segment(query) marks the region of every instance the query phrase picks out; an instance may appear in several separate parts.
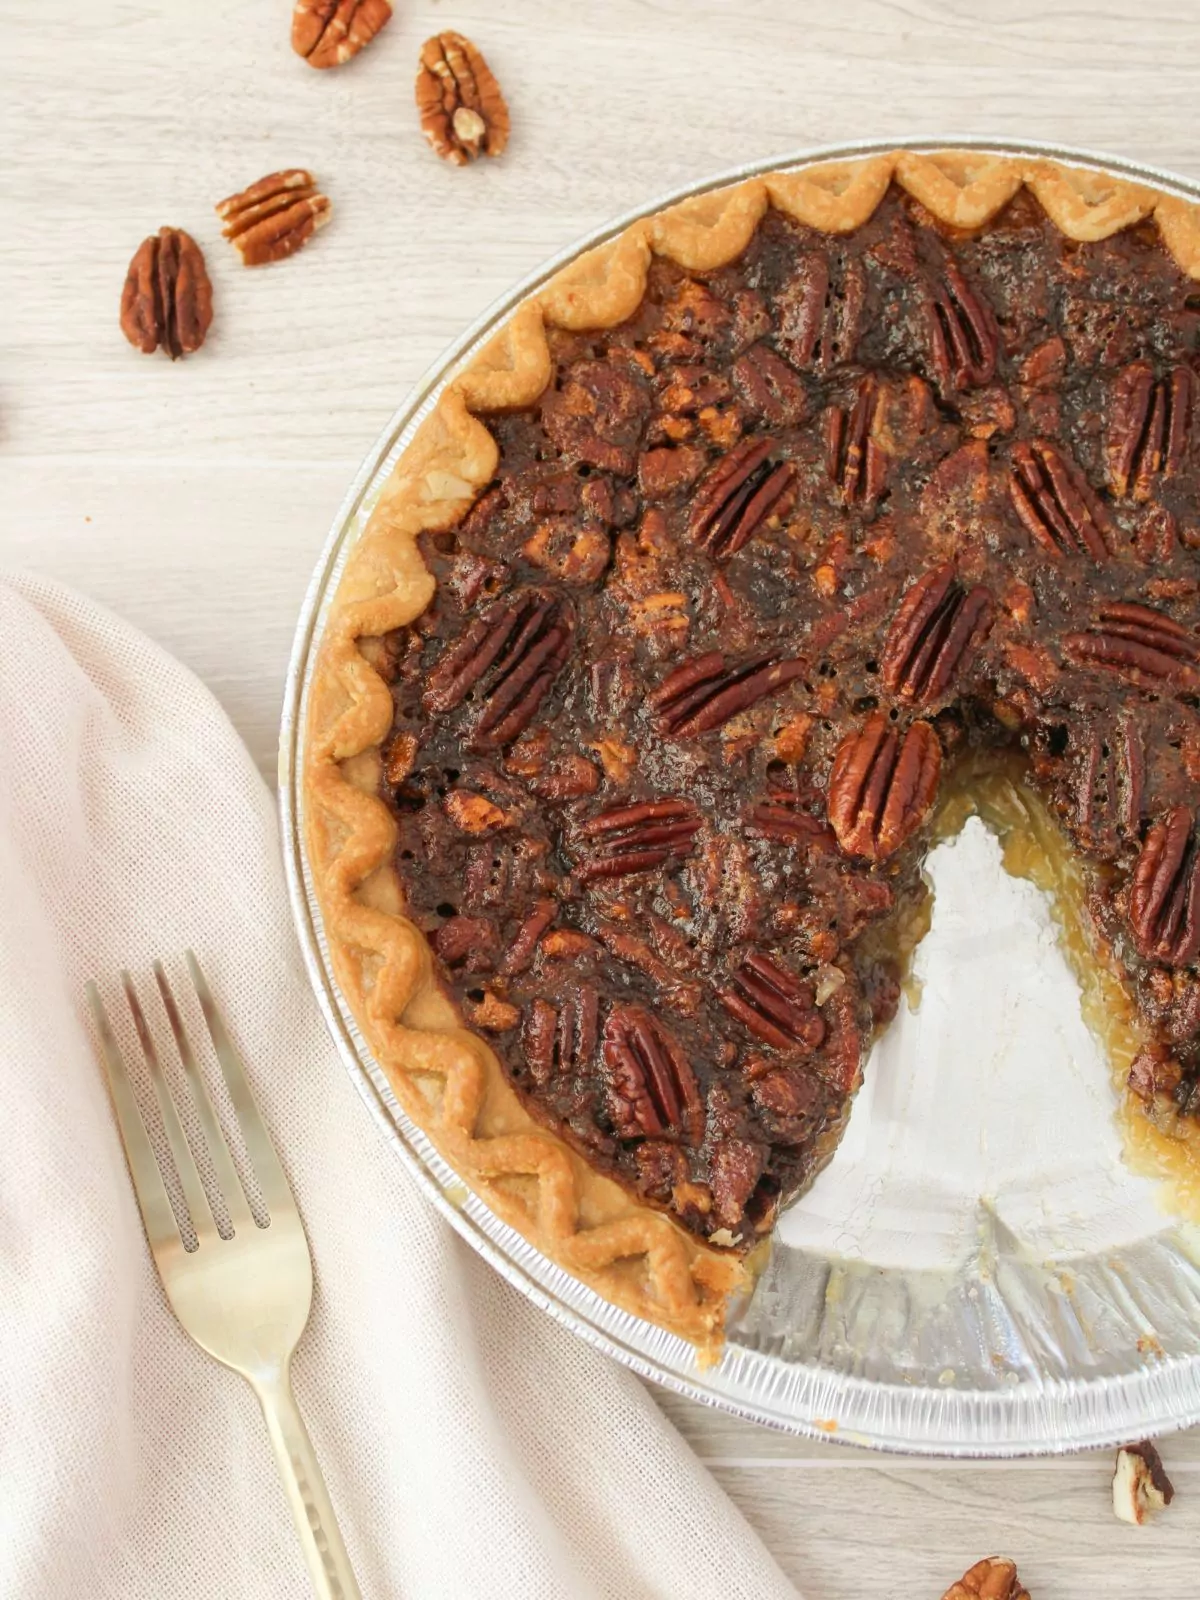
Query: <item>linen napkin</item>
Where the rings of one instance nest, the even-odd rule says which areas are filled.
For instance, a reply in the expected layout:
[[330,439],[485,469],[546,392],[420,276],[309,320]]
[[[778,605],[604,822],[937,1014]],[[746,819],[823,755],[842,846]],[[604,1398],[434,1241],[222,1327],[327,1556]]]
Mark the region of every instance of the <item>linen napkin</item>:
[[146,980],[151,957],[195,948],[230,1022],[298,1197],[313,1249],[317,1293],[293,1376],[364,1595],[418,1600],[671,1597],[772,1600],[795,1594],[752,1531],[631,1376],[555,1325],[482,1263],[422,1199],[368,1115],[325,1032],[294,945],[280,867],[273,800],[209,691],[159,648],[92,603],[52,583],[22,576],[0,586],[0,1541],[0,1594],[30,1600],[239,1600],[305,1596],[310,1590],[255,1400],[242,1382],[193,1347],[168,1309],[148,1252],[81,999],[84,980],[131,967],[155,1026],[163,1021]]

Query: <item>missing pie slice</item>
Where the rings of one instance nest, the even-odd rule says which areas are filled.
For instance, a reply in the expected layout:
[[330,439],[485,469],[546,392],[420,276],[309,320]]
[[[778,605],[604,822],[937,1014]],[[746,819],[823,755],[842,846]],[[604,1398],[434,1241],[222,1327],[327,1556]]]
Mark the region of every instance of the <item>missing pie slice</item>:
[[1200,229],[1190,204],[1100,173],[977,153],[907,154],[774,174],[703,195],[637,223],[552,278],[453,381],[399,462],[353,551],[324,626],[306,736],[306,842],[338,981],[402,1105],[485,1201],[555,1260],[608,1297],[713,1351],[746,1254],[834,1150],[873,1039],[896,1012],[900,926],[912,923],[938,793],[984,751],[1015,752],[1087,876],[1086,917],[1095,958],[1116,966],[1142,1037],[1129,1091],[1165,1136],[1189,1140],[1200,1112],[1200,462],[1193,446],[1200,308]]

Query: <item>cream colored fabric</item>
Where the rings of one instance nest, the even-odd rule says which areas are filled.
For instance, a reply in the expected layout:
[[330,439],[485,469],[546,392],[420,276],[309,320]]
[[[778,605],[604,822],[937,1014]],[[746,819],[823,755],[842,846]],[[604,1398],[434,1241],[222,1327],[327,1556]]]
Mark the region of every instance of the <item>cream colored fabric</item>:
[[539,1314],[471,1253],[422,1200],[373,1123],[325,1035],[292,935],[280,869],[273,802],[211,694],[154,645],[90,602],[46,582],[21,578],[0,586],[0,1173],[0,1595],[30,1600],[274,1600],[310,1592],[252,1394],[191,1344],[168,1311],[149,1257],[80,1000],[84,979],[129,965],[144,983],[152,955],[195,947],[251,1065],[254,1086],[292,1177],[312,1242],[317,1285],[313,1318],[296,1360],[295,1379],[365,1596],[421,1600],[794,1597],[794,1592],[740,1516],[631,1377]]

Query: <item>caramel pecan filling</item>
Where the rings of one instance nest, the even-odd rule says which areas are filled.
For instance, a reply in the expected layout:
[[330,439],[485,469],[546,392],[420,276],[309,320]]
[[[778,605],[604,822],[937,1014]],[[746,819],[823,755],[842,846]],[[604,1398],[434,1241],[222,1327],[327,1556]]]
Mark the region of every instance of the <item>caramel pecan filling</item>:
[[494,1049],[529,1109],[633,1191],[719,1244],[747,1244],[812,1177],[834,1143],[873,1036],[894,1014],[899,990],[885,932],[923,895],[919,864],[944,773],[975,747],[1016,744],[1087,866],[1096,931],[1117,958],[1156,1044],[1139,1058],[1135,1088],[1164,1115],[1190,1114],[1200,1079],[1200,664],[1197,473],[1192,430],[1200,303],[1149,228],[1082,245],[1068,242],[1023,193],[985,230],[953,235],[896,192],[855,235],[831,239],[770,213],[738,262],[703,275],[657,260],[638,313],[610,332],[550,334],[556,374],[536,409],[487,419],[501,448],[497,476],[457,530],[422,542],[438,591],[426,614],[384,643],[395,709],[382,789],[398,820],[398,865],[412,915],[431,939],[442,983]]

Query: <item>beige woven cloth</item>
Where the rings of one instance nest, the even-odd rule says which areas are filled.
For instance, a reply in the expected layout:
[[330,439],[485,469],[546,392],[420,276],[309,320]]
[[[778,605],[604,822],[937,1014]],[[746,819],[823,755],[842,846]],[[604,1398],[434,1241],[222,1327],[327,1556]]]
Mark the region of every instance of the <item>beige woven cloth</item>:
[[151,956],[194,946],[230,1019],[298,1196],[313,1247],[317,1284],[313,1318],[298,1354],[294,1377],[365,1596],[421,1600],[669,1597],[774,1600],[795,1594],[744,1521],[633,1379],[540,1314],[480,1261],[423,1201],[369,1116],[327,1038],[299,961],[282,884],[273,801],[212,695],[170,657],[102,609],[50,583],[22,578],[0,586],[0,1106],[0,1595],[30,1600],[281,1600],[310,1590],[252,1394],[191,1344],[167,1309],[147,1249],[80,999],[84,980],[128,965],[144,980]]

